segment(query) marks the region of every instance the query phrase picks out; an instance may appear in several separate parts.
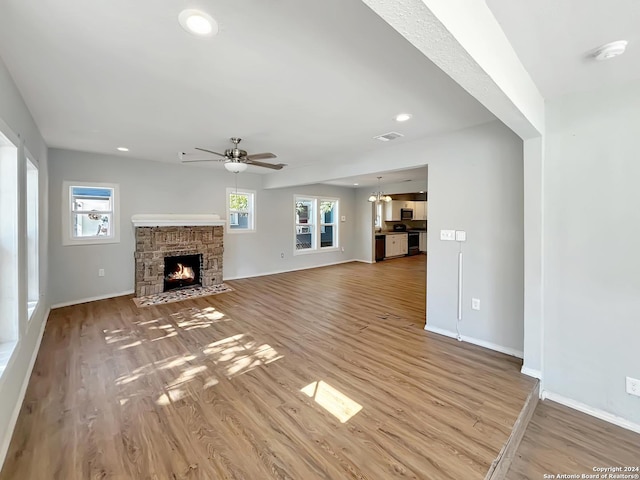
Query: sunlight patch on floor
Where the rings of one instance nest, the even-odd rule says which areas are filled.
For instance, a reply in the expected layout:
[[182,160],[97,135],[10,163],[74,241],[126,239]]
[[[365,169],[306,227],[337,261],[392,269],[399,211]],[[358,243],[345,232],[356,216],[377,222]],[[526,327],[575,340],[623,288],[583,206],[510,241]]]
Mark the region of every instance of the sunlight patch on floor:
[[227,377],[233,377],[247,372],[259,366],[268,364],[284,357],[268,344],[260,344],[251,338],[246,334],[237,334],[209,344],[202,352],[206,355],[211,356],[215,364],[223,368]]
[[159,396],[160,397],[156,400],[156,404],[163,406],[167,406],[174,402],[175,402],[183,398],[185,395],[184,391],[180,389],[173,389]]
[[345,423],[360,411],[363,407],[359,404],[330,385],[323,381],[318,381],[310,384],[301,389],[302,392],[311,398],[322,407],[338,419],[341,423]]

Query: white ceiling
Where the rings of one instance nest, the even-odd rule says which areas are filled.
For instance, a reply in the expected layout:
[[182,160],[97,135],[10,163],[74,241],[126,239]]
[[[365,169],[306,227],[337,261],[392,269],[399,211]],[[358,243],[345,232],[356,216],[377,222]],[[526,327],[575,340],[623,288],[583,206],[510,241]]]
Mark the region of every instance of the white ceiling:
[[[573,92],[592,90],[603,87],[612,87],[640,79],[640,2],[636,0],[560,0],[487,0],[488,5],[497,19],[522,62],[546,99]],[[619,40],[628,40],[629,44],[625,55],[603,62],[597,62],[587,56],[596,48],[604,44]]]
[[[351,177],[343,178],[337,180],[325,182],[324,183],[332,185],[356,188],[374,188],[377,190],[378,181],[377,177],[381,176],[380,182],[381,190],[385,191],[385,186],[401,183],[418,181],[422,184],[427,184],[427,168],[425,166],[417,168],[394,171],[388,171],[380,173],[360,175]],[[389,191],[388,193],[396,193]],[[354,185],[356,183],[359,185]]]
[[[277,160],[293,166],[332,161],[387,146],[371,137],[391,131],[402,132],[406,137],[388,143],[395,144],[495,120],[493,116],[359,0],[240,0],[236,1],[200,0],[197,4],[167,0],[64,0],[4,0],[0,7],[0,55],[10,71],[49,146],[173,162],[177,162],[177,152],[200,146],[223,151],[232,135],[243,137],[242,147],[251,153],[270,151],[279,155]],[[185,6],[201,8],[218,20],[220,31],[217,37],[202,39],[184,32],[176,19]],[[400,124],[392,119],[399,112],[412,112],[413,120]],[[127,155],[115,151],[118,145],[131,148]],[[222,168],[220,162],[210,162],[213,167]],[[253,168],[263,174],[272,170]]]

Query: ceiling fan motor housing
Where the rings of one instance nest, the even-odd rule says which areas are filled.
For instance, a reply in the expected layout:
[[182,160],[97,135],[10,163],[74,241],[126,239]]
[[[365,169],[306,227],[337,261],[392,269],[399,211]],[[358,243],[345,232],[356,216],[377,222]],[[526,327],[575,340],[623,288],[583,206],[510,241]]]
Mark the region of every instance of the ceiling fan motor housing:
[[232,149],[226,149],[225,152],[225,156],[230,159],[239,159],[247,156],[247,151],[238,148],[234,148]]

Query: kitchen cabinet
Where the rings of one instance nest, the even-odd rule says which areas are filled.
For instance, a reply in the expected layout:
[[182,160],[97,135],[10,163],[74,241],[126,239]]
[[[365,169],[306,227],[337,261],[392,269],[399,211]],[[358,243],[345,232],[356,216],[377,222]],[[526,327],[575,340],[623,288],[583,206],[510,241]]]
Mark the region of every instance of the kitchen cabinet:
[[385,244],[385,257],[392,257],[404,255],[408,255],[408,234],[404,233],[399,234],[390,234],[386,235]]
[[419,251],[422,252],[427,252],[427,232],[420,232],[419,237]]
[[[401,221],[401,209],[414,209],[414,204],[419,202],[394,200],[385,204],[385,213],[384,215],[385,221]],[[414,211],[414,219],[415,217],[415,209]]]
[[425,201],[415,201],[414,204],[414,215],[413,219],[416,220],[427,220],[427,202]]

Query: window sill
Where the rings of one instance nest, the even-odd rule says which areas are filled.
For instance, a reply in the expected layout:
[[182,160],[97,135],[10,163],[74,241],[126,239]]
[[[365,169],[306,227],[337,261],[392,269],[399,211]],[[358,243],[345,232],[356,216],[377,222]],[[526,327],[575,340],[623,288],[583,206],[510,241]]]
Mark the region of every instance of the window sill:
[[33,314],[37,308],[38,304],[38,301],[29,301],[27,307],[27,319],[31,321]]
[[1,378],[8,364],[14,351],[18,341],[11,341],[9,342],[0,342],[0,376]]
[[301,255],[304,255],[322,253],[334,252],[338,252],[340,251],[340,247],[323,247],[325,248],[316,249],[294,250],[293,256]]
[[89,245],[93,245],[112,244],[120,243],[120,238],[111,237],[109,238],[100,239],[96,238],[77,240],[65,239],[63,242],[63,246]]

